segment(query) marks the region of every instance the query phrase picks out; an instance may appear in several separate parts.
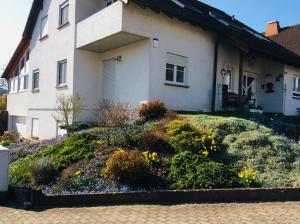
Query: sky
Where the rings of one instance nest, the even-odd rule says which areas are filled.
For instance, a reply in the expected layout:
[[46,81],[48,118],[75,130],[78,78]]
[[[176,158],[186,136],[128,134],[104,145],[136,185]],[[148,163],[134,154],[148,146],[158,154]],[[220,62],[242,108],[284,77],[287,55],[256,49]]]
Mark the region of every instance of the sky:
[[[201,0],[204,2],[222,10],[231,15],[235,15],[237,19],[245,23],[249,26],[261,32],[265,30],[268,21],[279,20],[282,26],[294,25],[300,23],[299,8],[300,10],[300,0]],[[1,29],[0,42],[0,73],[2,73],[2,69],[7,65],[22,36],[24,28],[32,2],[32,0],[0,0],[0,25]]]

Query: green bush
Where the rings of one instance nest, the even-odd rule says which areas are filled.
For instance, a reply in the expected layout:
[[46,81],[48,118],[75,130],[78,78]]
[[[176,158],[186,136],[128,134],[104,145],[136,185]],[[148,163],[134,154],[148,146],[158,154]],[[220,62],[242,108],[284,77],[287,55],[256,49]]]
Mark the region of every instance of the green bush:
[[11,141],[9,140],[3,140],[1,143],[2,146],[5,147],[9,147],[11,145]]
[[[92,122],[77,122],[73,124],[67,129],[71,132],[71,133],[76,132],[83,130],[86,130],[97,126],[97,124]],[[66,130],[67,128],[66,126],[62,125],[59,127]]]
[[256,131],[248,131],[240,134],[227,136],[223,142],[227,147],[229,155],[232,158],[232,162],[238,170],[247,167],[252,167],[258,171],[260,175],[258,176],[257,183],[264,187],[288,187],[297,186],[296,181],[298,174],[294,165],[300,158],[300,146],[298,145],[289,143],[288,139],[284,137],[263,133]]
[[171,162],[170,173],[169,177],[172,184],[172,188],[177,189],[194,189],[209,188],[213,188],[234,187],[238,185],[238,179],[237,172],[232,168],[228,166],[221,163],[215,162],[209,159],[199,155],[196,155],[190,152],[186,151],[178,154],[172,158]]
[[66,168],[72,164],[80,160],[85,159],[89,159],[95,156],[95,150],[97,147],[96,141],[97,137],[96,135],[88,133],[75,133],[61,142],[52,146],[41,148],[37,153],[29,155],[23,158],[16,161],[10,165],[10,185],[15,186],[25,186],[30,183],[30,179],[28,173],[28,169],[31,163],[36,161],[41,158],[46,158],[50,159],[55,162],[55,168],[60,171]]
[[176,120],[169,122],[166,126],[166,130],[169,137],[172,145],[177,152],[190,151],[195,153],[199,153],[200,149],[200,145],[201,133],[195,128],[189,124],[182,120]]
[[141,152],[135,151],[129,151],[119,150],[114,153],[107,161],[106,166],[103,170],[103,175],[106,179],[111,181],[115,181],[121,184],[126,184],[135,187],[147,187],[151,184],[152,170],[150,164],[146,160],[145,156]]
[[45,158],[41,158],[31,163],[28,169],[28,170],[32,185],[36,187],[48,184],[53,181],[54,178],[57,173],[56,169],[52,160]]
[[167,134],[169,135],[170,141],[172,145],[177,152],[189,151],[207,156],[214,154],[220,150],[218,143],[214,136],[212,132],[207,129],[198,130],[193,126],[183,120],[176,120],[169,122],[166,126]]
[[158,119],[164,117],[167,111],[167,110],[163,102],[159,100],[154,100],[152,101],[147,102],[149,103],[142,104],[138,110],[139,114],[140,117],[145,119],[146,121]]

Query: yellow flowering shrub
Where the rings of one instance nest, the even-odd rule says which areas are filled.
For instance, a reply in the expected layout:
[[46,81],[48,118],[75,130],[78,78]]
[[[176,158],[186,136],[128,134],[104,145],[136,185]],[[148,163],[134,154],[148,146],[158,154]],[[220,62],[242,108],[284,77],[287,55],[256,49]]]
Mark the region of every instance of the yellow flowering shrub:
[[218,144],[212,132],[206,129],[200,130],[191,125],[183,120],[175,120],[170,122],[166,125],[166,129],[168,136],[169,134],[170,141],[174,149],[178,152],[189,151],[198,154],[198,153],[206,157],[208,157],[211,153],[216,152],[219,150]]
[[157,154],[158,153],[154,152],[147,151],[142,154],[144,155],[147,162],[151,164],[155,163],[156,161],[157,163]]
[[130,150],[126,151],[121,149],[112,154],[110,158],[106,161],[106,167],[102,170],[102,174],[106,179],[110,180],[115,181],[122,184],[127,184],[131,186],[143,186],[147,185],[152,175],[152,171],[151,166],[147,161],[145,157],[141,152],[137,151]]
[[246,168],[244,169],[238,173],[238,175],[244,185],[249,186],[256,181],[258,173],[255,169],[250,168]]

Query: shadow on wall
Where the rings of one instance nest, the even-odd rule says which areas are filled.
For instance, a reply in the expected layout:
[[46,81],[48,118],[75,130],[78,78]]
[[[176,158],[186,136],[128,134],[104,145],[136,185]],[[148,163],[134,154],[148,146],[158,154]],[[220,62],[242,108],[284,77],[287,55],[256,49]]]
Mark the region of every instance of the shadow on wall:
[[0,111],[0,135],[2,135],[6,130],[7,132],[8,124],[8,112],[6,111]]

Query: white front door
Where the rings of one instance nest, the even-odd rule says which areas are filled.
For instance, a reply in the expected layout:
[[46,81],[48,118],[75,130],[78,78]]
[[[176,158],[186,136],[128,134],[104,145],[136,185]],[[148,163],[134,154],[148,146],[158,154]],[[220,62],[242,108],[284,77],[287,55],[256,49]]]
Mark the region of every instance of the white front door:
[[109,100],[114,101],[115,99],[115,84],[116,80],[115,75],[115,60],[107,60],[103,62],[103,78],[102,95],[104,100]]
[[251,99],[256,99],[257,87],[257,81],[255,75],[247,73],[245,73],[243,79],[243,94],[244,96],[248,96]]
[[32,137],[39,137],[39,119],[33,118],[32,121]]

